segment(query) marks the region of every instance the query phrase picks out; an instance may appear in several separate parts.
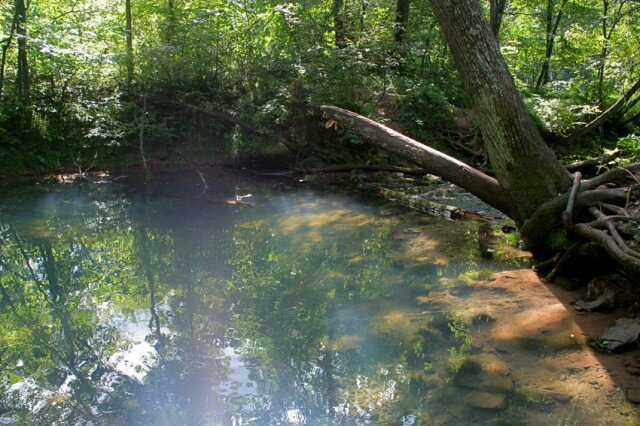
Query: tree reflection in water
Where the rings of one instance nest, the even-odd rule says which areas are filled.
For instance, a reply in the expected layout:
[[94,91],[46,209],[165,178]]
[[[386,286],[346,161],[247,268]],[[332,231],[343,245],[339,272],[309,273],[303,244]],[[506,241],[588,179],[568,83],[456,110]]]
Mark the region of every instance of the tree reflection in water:
[[455,280],[470,269],[489,264],[478,255],[477,225],[420,218],[400,210],[389,215],[386,207],[350,198],[271,188],[263,183],[218,177],[220,194],[237,187],[252,194],[261,207],[246,208],[189,197],[163,196],[150,198],[119,190],[114,186],[56,187],[41,193],[9,195],[2,199],[0,303],[0,364],[2,371],[0,412],[4,418],[26,423],[177,424],[342,422],[361,421],[390,422],[410,421],[433,409],[426,402],[440,398],[437,392],[450,369],[451,356],[463,356],[468,345],[462,322],[446,313],[430,313],[414,299],[442,287],[443,279]]

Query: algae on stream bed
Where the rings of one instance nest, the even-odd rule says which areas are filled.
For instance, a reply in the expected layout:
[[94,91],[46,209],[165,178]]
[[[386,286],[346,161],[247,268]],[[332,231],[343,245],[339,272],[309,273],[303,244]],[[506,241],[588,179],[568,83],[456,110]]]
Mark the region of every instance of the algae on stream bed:
[[[201,176],[190,170],[156,174],[157,195],[146,196],[141,188],[122,178],[4,189],[0,197],[0,347],[0,418],[3,423],[188,424],[433,424],[514,423],[554,424],[635,423],[638,413],[615,388],[616,384],[576,334],[579,327],[563,316],[563,308],[527,268],[530,259],[500,234],[493,260],[481,257],[478,222],[429,218],[357,192],[305,187],[281,178],[266,178],[216,170],[203,170],[209,188],[203,191]],[[248,193],[257,207],[244,207],[223,202]],[[613,393],[589,392],[595,380]]]

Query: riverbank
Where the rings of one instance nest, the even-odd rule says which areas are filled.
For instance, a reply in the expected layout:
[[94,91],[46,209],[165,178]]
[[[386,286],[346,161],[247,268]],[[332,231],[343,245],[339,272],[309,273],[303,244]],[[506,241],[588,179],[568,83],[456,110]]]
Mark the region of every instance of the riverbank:
[[[581,290],[564,290],[561,279],[552,284],[544,282],[529,268],[496,273],[489,280],[478,282],[476,296],[462,302],[465,306],[458,308],[462,314],[475,318],[481,316],[492,319],[474,335],[474,348],[481,348],[483,354],[489,354],[503,366],[502,372],[513,380],[516,391],[535,400],[572,404],[583,408],[587,417],[578,419],[580,424],[639,424],[640,410],[636,404],[640,403],[640,347],[618,354],[597,352],[589,346],[589,340],[598,336],[627,312],[619,310],[608,313],[580,312],[572,305],[583,296]],[[562,424],[550,411],[547,424]],[[536,361],[522,355],[522,350],[529,351]],[[590,409],[594,417],[588,417]]]

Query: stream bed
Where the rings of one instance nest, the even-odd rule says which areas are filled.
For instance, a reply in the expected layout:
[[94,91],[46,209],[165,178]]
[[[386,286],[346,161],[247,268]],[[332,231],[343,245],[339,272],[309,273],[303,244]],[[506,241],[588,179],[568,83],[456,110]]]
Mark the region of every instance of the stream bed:
[[311,186],[283,177],[205,169],[161,172],[154,175],[156,192],[148,196],[135,178],[112,176],[0,188],[0,424],[218,425],[281,424],[638,424],[638,409],[627,401],[624,390],[588,345],[587,337],[567,313],[570,308],[534,277],[529,254],[517,248],[517,235],[501,233],[496,221],[490,259],[481,235],[488,232],[486,223],[428,217],[351,188]]

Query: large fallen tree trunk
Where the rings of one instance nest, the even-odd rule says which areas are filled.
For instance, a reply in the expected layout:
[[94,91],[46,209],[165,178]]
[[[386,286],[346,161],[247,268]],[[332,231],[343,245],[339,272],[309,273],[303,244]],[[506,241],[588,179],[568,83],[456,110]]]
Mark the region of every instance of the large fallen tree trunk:
[[508,215],[510,209],[497,180],[456,159],[412,139],[398,132],[356,113],[333,106],[322,106],[325,117],[336,122],[341,126],[363,137],[379,148],[423,169],[428,173],[436,175],[467,190],[488,204]]

